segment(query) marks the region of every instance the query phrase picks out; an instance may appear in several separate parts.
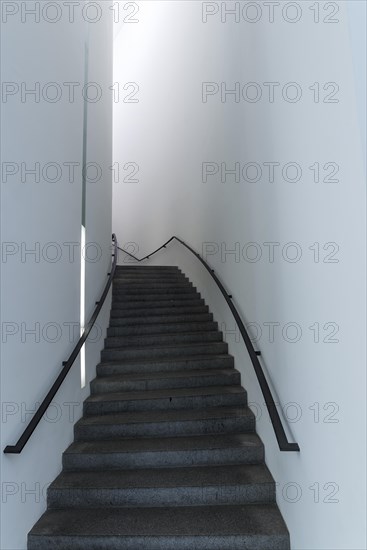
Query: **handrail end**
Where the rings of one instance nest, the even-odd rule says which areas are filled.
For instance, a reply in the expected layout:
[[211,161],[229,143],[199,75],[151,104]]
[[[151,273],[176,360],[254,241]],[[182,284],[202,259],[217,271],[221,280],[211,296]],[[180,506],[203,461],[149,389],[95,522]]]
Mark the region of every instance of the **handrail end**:
[[6,446],[3,452],[6,454],[20,454],[21,451],[20,451],[16,445],[14,446],[9,445],[7,446]]
[[283,451],[291,451],[300,452],[300,448],[298,444],[296,443],[291,443],[287,442],[287,443],[280,445],[279,446],[280,450]]

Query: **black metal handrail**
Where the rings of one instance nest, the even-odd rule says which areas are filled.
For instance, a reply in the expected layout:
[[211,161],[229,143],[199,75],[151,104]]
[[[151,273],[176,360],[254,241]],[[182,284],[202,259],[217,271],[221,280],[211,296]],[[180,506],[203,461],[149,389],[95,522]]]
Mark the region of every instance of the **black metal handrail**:
[[247,349],[259,383],[269,414],[280,450],[283,451],[300,451],[299,445],[288,441],[286,434],[269,386],[258,358],[261,352],[256,352],[243,322],[232,300],[232,295],[228,294],[223,285],[212,269],[204,259],[194,250],[182,240],[176,236],[172,236],[168,241],[151,253],[140,259],[136,258],[134,255],[118,247],[122,251],[139,262],[146,260],[167,246],[171,241],[176,240],[180,243],[196,256],[210,274],[216,283],[225,299],[235,319]]
[[115,234],[112,235],[113,249],[112,258],[113,258],[108,280],[100,299],[96,304],[94,311],[81,336],[67,361],[62,362],[63,367],[51,388],[44,399],[15,445],[9,445],[4,449],[4,453],[15,454],[20,454],[29,439],[49,406],[75,361],[81,349],[89,335],[101,310],[110,289],[116,268],[118,243]]

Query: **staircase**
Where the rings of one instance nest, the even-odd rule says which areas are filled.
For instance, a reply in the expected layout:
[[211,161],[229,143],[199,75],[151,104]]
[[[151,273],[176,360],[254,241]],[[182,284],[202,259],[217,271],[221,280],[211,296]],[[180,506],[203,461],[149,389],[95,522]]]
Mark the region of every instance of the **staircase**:
[[246,392],[241,386],[240,376],[213,319],[200,295],[177,267],[118,266],[115,274],[110,325],[96,378],[91,382],[91,396],[84,402],[84,415],[75,426],[75,441],[63,454],[63,471],[48,489],[48,509],[28,535],[29,550],[216,550],[285,550],[290,548],[289,534],[275,502],[275,483],[264,462],[264,446],[255,432],[255,419],[247,404]]

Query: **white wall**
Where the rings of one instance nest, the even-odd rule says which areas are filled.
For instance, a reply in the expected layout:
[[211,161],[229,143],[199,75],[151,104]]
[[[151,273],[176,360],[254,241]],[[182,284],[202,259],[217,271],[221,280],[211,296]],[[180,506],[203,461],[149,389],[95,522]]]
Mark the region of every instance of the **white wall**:
[[[116,102],[114,113],[114,162],[139,164],[138,184],[120,181],[114,185],[113,228],[122,244],[140,257],[150,252],[176,233],[200,252],[213,252],[206,257],[231,293],[238,308],[254,337],[260,326],[263,335],[254,343],[262,352],[262,362],[289,417],[291,434],[301,448],[301,454],[279,452],[254,373],[242,345],[229,331],[236,328],[224,302],[198,262],[176,244],[151,262],[179,264],[197,285],[223,327],[254,411],[258,414],[257,428],[266,446],[266,460],[278,484],[277,501],[291,533],[292,548],[298,550],[365,549],[365,348],[365,289],[365,200],[362,139],[363,113],[359,98],[363,87],[363,31],[359,23],[365,14],[363,2],[347,2],[353,17],[349,17],[346,2],[320,3],[320,23],[314,22],[313,2],[280,3],[270,24],[267,4],[258,1],[263,13],[258,22],[235,21],[230,17],[222,24],[219,12],[202,22],[202,2],[139,2],[138,23],[124,23],[115,40],[114,82],[139,84],[138,103]],[[264,170],[259,182],[236,181],[229,175],[222,184],[218,173],[202,181],[202,162],[235,164],[257,162]],[[230,96],[223,103],[218,93],[202,103],[202,82],[226,82],[228,90],[238,83],[256,82],[261,88],[264,97],[255,103]],[[269,182],[266,162],[297,163],[303,171],[299,182],[288,182],[277,169],[274,182]],[[297,103],[282,98],[281,89],[288,82],[296,82],[303,95]],[[335,165],[323,166],[335,162],[339,168],[335,184],[323,180]],[[276,82],[274,102],[268,101],[266,82]],[[310,167],[319,161],[322,180],[317,184]],[[314,91],[308,88],[319,81],[321,101],[314,102]],[[270,244],[276,242],[274,261],[269,261]],[[333,96],[326,95],[337,89],[334,84],[322,89],[329,82],[338,83],[339,91]],[[269,335],[269,323],[276,323],[273,340]],[[299,21],[291,24],[284,19],[294,19],[301,8]],[[224,253],[239,246],[239,255]],[[326,23],[323,19],[338,19],[337,23]],[[298,261],[292,262],[295,253],[302,254]],[[296,88],[288,87],[290,100]],[[285,177],[294,178],[292,167]],[[247,16],[256,17],[253,6]],[[339,102],[324,102],[328,97]],[[262,256],[253,262],[254,253]]]
[[[83,3],[75,10],[73,23],[63,2],[58,3],[60,10],[41,11],[39,21],[22,11],[45,3],[25,2],[2,2],[2,82],[14,83],[13,95],[2,95],[1,150],[2,175],[1,188],[2,275],[1,294],[2,309],[1,396],[2,401],[1,448],[15,444],[32,415],[24,410],[32,411],[44,397],[79,338],[79,329],[70,337],[67,323],[80,323],[80,257],[84,103],[81,90],[84,84],[85,43],[89,25],[90,39],[89,81],[95,81],[103,90],[103,97],[96,104],[88,103],[87,161],[99,164],[103,170],[101,180],[95,183],[87,182],[86,243],[97,243],[89,246],[87,255],[92,259],[99,249],[99,260],[86,265],[86,313],[88,319],[105,285],[110,264],[111,217],[112,102],[109,88],[112,78],[112,20],[108,2],[100,2],[102,17],[97,23],[86,22],[98,16],[93,10],[82,13]],[[61,470],[62,453],[73,440],[73,425],[82,413],[82,402],[89,393],[89,385],[81,389],[80,360],[77,360],[49,409],[20,455],[1,455],[2,479],[2,526],[0,547],[5,550],[25,549],[28,532],[46,508],[46,488]],[[100,335],[96,342],[87,342],[87,382],[93,377],[103,343],[109,310],[107,303],[98,320]],[[21,182],[22,162],[30,167],[38,161],[41,167],[40,182],[29,176]],[[22,82],[28,89],[40,82],[41,97],[21,96]],[[42,172],[49,162],[56,163],[61,169],[59,181],[50,183],[56,171]],[[30,249],[40,246],[40,256],[21,254],[25,246]],[[56,89],[44,85],[55,82],[62,95],[58,101],[51,101]],[[65,82],[75,82],[75,99],[70,99]],[[12,176],[4,174],[9,162],[20,170]],[[65,163],[77,163],[74,182]],[[25,328],[30,329],[39,323],[40,335],[25,334]],[[20,9],[17,13],[6,15],[14,7]],[[61,257],[52,262],[56,249]],[[69,251],[74,249],[75,257],[69,256]],[[16,332],[12,335],[6,333],[12,329]]]
[[[99,260],[86,262],[86,318],[90,318],[95,306],[95,302],[101,295],[106,284],[111,260],[112,210],[112,139],[113,135],[112,104],[112,94],[111,90],[113,71],[113,20],[110,8],[113,2],[101,0],[99,4],[104,13],[99,22],[89,25],[89,67],[88,82],[97,83],[103,92],[100,100],[95,103],[88,103],[88,114],[87,161],[91,166],[86,185],[86,243],[96,243],[97,247],[90,246],[90,257]],[[110,301],[109,297],[97,321],[99,328],[94,334],[86,350],[86,364],[88,365],[89,381],[95,377],[95,367],[99,359],[99,352],[103,345],[105,330],[109,323]],[[94,170],[93,165],[98,166]]]

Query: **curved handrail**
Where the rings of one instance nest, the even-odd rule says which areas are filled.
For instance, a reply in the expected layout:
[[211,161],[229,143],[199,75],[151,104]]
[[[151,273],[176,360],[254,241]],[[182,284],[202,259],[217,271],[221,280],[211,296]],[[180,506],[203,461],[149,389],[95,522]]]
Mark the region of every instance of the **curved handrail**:
[[118,244],[114,233],[112,239],[114,248],[112,255],[113,260],[108,280],[100,299],[96,304],[94,311],[81,336],[67,361],[62,363],[63,367],[51,388],[44,399],[15,445],[9,445],[4,449],[4,453],[15,454],[20,454],[24,447],[31,436],[61,385],[70,370],[78,355],[81,349],[88,337],[101,310],[111,286],[115,271],[117,262],[117,254]]
[[167,242],[148,255],[140,259],[137,258],[132,254],[118,247],[122,251],[139,262],[146,260],[168,245],[171,241],[176,240],[189,250],[204,266],[216,283],[225,299],[237,323],[239,329],[242,336],[254,368],[269,414],[280,450],[283,451],[300,451],[299,445],[288,441],[282,422],[277,409],[269,386],[258,358],[259,352],[256,352],[243,322],[232,300],[232,295],[228,294],[220,280],[215,274],[214,271],[202,257],[181,239],[173,235]]

